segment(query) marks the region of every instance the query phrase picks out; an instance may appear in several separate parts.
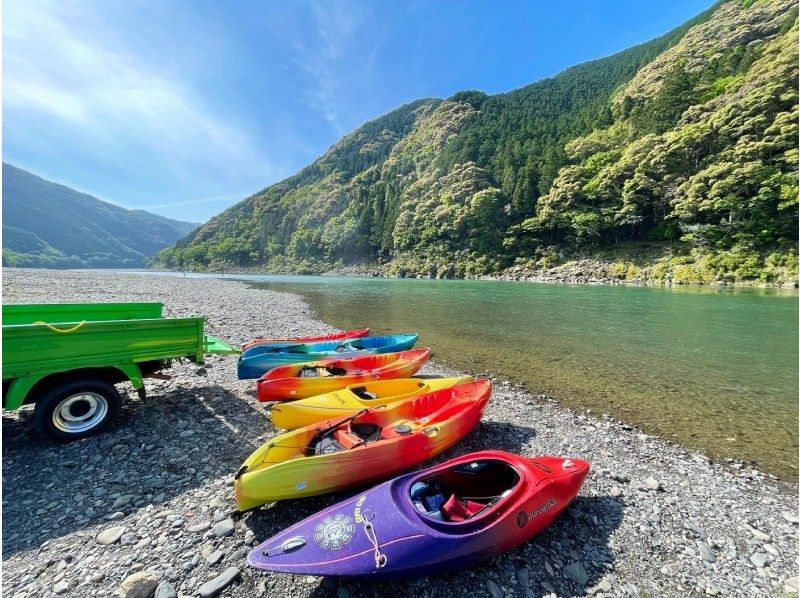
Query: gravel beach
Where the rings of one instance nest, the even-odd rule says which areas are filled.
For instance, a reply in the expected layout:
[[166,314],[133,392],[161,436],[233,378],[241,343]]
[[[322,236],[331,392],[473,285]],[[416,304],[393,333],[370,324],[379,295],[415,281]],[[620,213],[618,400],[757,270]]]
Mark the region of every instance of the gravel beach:
[[[738,463],[719,463],[606,417],[568,411],[548,397],[529,394],[504,381],[498,381],[483,422],[466,439],[436,459],[435,463],[472,450],[498,448],[527,455],[558,454],[589,459],[593,469],[573,506],[541,535],[499,558],[457,573],[408,581],[378,583],[262,573],[246,566],[246,554],[252,545],[353,492],[282,503],[233,521],[232,474],[254,449],[278,433],[255,398],[253,381],[237,381],[234,356],[210,357],[205,366],[173,364],[170,381],[148,380],[144,402],[125,384],[126,402],[119,420],[106,434],[65,445],[45,441],[33,432],[31,407],[3,415],[2,591],[5,596],[159,596],[337,596],[570,596],[780,595],[798,592],[798,518],[796,489]],[[3,270],[4,302],[161,301],[168,315],[205,315],[210,332],[237,345],[257,335],[281,336],[331,331],[297,295],[252,289],[239,281],[89,271]],[[453,374],[435,362],[422,373]]]

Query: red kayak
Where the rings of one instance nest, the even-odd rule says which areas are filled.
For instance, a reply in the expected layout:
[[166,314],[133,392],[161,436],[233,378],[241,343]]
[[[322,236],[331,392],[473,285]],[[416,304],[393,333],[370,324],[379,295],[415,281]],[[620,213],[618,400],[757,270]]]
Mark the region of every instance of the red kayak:
[[589,462],[576,458],[545,456],[529,458],[492,450],[464,455],[426,470],[409,473],[365,491],[309,517],[271,538],[253,550],[247,559],[250,565],[263,570],[322,576],[415,577],[442,573],[496,556],[528,540],[544,529],[568,506],[578,493],[590,469]]
[[276,338],[258,337],[242,345],[242,352],[254,346],[265,344],[275,344],[279,343],[292,344],[297,344],[315,342],[319,342],[348,339],[365,337],[369,334],[369,328],[362,328],[326,334],[324,335],[296,337]]
[[332,359],[294,364],[276,367],[264,374],[257,383],[257,397],[259,401],[281,401],[307,398],[347,388],[352,385],[373,381],[409,378],[418,372],[427,362],[430,356],[430,349],[425,348],[382,354],[371,354],[345,359]]

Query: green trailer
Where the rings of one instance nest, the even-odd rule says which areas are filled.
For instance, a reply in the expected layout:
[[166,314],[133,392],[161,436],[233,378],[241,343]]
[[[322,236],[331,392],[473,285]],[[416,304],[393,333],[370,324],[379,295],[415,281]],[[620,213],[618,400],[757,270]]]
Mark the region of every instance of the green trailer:
[[144,377],[156,376],[174,359],[183,357],[201,365],[206,354],[238,353],[238,350],[221,340],[204,333],[205,320],[201,317],[162,317],[162,303],[77,303],[73,304],[22,304],[4,305],[2,309],[2,350],[3,408],[9,411],[34,402],[34,421],[36,429],[45,436],[61,440],[82,438],[98,432],[110,425],[120,412],[122,399],[114,384],[129,382],[141,397],[145,396]]

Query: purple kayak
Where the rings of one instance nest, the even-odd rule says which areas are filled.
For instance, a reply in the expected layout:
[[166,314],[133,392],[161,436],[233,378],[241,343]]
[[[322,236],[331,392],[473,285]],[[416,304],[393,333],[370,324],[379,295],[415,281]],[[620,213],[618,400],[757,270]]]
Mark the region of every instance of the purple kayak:
[[556,518],[576,496],[589,470],[587,461],[559,457],[541,457],[530,459],[498,451],[482,451],[463,456],[426,470],[404,475],[326,509],[277,534],[251,551],[247,559],[251,566],[270,571],[327,576],[410,577],[438,574],[489,558],[506,551],[531,538]]

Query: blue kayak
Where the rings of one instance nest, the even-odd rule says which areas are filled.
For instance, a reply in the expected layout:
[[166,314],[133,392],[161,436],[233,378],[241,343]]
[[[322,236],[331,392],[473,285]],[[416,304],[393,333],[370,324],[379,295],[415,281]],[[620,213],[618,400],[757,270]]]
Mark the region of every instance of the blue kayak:
[[251,379],[258,378],[268,371],[278,366],[333,358],[338,359],[348,358],[371,353],[389,353],[411,349],[417,341],[418,333],[377,336],[369,336],[360,338],[289,345],[279,343],[253,346],[242,353],[238,361],[238,379]]

